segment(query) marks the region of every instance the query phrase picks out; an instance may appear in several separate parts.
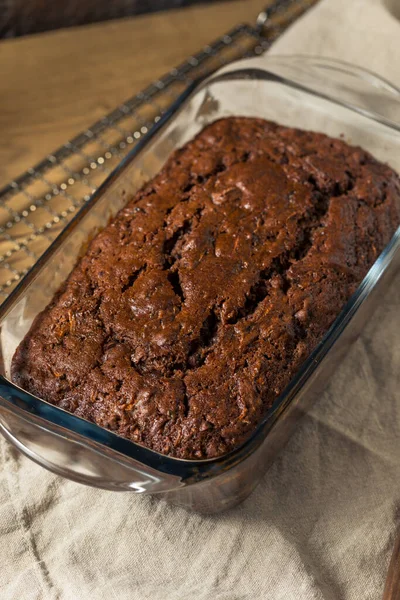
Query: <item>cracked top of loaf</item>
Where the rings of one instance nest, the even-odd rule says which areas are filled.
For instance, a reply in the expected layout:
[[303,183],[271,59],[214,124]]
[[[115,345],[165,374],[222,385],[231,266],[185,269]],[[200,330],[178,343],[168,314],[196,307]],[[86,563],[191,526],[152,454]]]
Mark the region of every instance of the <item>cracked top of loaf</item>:
[[180,458],[195,459],[217,457],[243,443],[319,341],[395,231],[399,219],[400,182],[396,174],[365,151],[324,135],[287,128],[264,120],[240,117],[217,120],[169,158],[162,171],[132,198],[112,222],[95,239],[50,305],[38,316],[13,358],[12,377],[18,385],[47,401],[157,451]]

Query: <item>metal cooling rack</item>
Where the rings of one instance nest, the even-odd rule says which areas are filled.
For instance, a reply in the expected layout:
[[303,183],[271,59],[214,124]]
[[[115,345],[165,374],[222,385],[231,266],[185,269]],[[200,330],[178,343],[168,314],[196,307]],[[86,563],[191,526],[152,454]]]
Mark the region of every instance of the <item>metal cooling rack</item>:
[[214,71],[221,66],[238,59],[258,55],[266,51],[277,37],[297,18],[319,0],[276,0],[260,13],[255,26],[240,25],[193,56],[107,115],[0,190],[0,303],[4,300],[23,275],[28,271],[82,205],[89,200],[92,194],[127,153],[149,130],[191,81]]

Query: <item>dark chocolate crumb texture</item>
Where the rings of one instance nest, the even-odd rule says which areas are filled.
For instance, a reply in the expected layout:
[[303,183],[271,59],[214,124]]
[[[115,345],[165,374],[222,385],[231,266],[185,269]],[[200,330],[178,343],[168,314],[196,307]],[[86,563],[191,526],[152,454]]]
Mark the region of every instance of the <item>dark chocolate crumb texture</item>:
[[12,378],[21,387],[47,401],[143,445],[175,457],[198,459],[220,456],[245,441],[319,341],[392,236],[399,221],[400,181],[392,170],[361,149],[324,135],[287,128],[260,119],[224,118],[205,128],[196,138],[171,156],[160,173],[130,200],[113,222],[92,241],[88,250],[48,308],[40,314],[13,357]]

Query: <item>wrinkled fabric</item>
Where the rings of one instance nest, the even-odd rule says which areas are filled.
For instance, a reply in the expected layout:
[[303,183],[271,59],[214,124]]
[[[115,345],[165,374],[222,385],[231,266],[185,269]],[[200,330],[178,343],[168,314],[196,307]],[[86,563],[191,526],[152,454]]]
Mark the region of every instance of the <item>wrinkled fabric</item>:
[[[288,444],[255,491],[240,507],[216,516],[205,517],[174,507],[159,499],[93,489],[58,478],[28,460],[1,439],[0,446],[0,593],[2,600],[148,600],[360,600],[376,600],[382,592],[389,559],[400,520],[400,277],[382,297],[382,304],[310,413],[304,417]],[[277,42],[274,53],[309,53],[342,58],[372,68],[400,84],[400,47],[398,43],[400,26],[378,0],[325,0],[298,23]]]

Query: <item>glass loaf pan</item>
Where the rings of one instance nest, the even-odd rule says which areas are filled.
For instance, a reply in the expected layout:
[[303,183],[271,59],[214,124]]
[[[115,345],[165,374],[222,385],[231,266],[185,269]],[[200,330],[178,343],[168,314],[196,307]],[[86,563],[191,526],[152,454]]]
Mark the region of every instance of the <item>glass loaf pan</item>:
[[110,490],[158,494],[175,503],[200,512],[212,513],[231,507],[249,495],[289,437],[300,416],[306,412],[378,303],[400,265],[400,228],[318,346],[248,440],[239,448],[220,458],[198,461],[176,459],[154,452],[67,412],[25,392],[10,382],[10,363],[16,347],[28,331],[34,318],[44,309],[73,268],[90,238],[108,223],[129,197],[160,169],[171,152],[185,143],[210,122],[228,115],[257,116],[291,126],[323,132],[361,146],[400,172],[400,93],[395,87],[370,73],[343,63],[308,57],[283,57],[266,56],[232,63],[204,81],[193,85],[184,93],[144,140],[137,145],[65,229],[1,307],[0,318],[1,373],[0,378],[0,427],[6,438],[31,459],[55,473],[79,482]]

